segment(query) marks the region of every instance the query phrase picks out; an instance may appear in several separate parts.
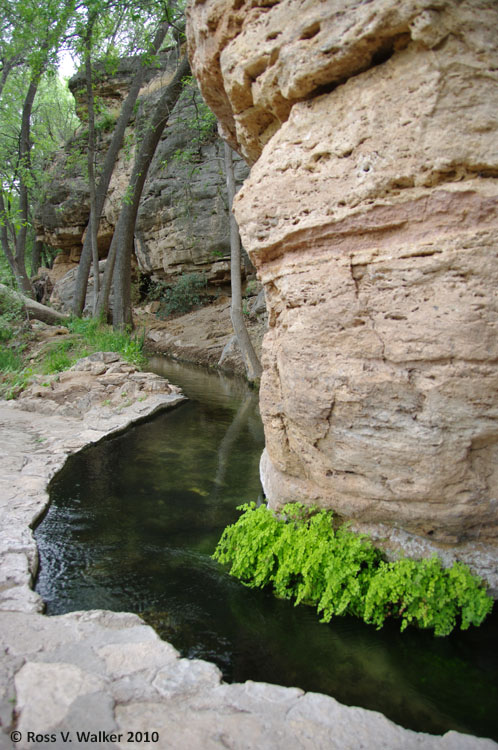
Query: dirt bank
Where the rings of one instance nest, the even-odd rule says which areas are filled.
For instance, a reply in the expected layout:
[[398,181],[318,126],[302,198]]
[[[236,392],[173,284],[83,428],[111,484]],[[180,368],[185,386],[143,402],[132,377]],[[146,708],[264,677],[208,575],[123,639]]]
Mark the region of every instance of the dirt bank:
[[[179,360],[216,367],[243,375],[245,371],[240,352],[234,338],[234,334],[230,316],[230,298],[221,296],[217,301],[210,305],[180,316],[164,320],[159,319],[147,308],[138,308],[134,312],[137,331],[145,330],[146,347],[148,351],[167,355]],[[261,345],[266,326],[266,317],[262,307],[258,308],[255,299],[247,306],[246,324],[253,344],[259,357],[261,357]],[[224,353],[223,360],[219,361]]]

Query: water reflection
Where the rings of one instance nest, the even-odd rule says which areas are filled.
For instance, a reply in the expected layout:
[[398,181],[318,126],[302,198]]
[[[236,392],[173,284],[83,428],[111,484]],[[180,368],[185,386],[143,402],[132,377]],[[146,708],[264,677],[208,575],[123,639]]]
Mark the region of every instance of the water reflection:
[[42,563],[37,589],[46,601],[49,615],[78,609],[101,608],[139,612],[185,655],[209,659],[219,665],[228,681],[262,680],[330,694],[345,703],[379,710],[404,726],[440,734],[450,728],[498,738],[498,723],[496,718],[498,661],[495,647],[497,631],[496,616],[479,629],[441,639],[412,629],[400,634],[396,625],[389,625],[379,632],[352,618],[339,618],[328,626],[319,623],[313,610],[277,600],[269,592],[246,589],[209,558],[224,527],[238,516],[234,506],[259,496],[258,463],[264,440],[256,396],[242,380],[158,360],[153,368],[183,386],[191,401],[72,458],[51,486],[52,507],[36,533]]

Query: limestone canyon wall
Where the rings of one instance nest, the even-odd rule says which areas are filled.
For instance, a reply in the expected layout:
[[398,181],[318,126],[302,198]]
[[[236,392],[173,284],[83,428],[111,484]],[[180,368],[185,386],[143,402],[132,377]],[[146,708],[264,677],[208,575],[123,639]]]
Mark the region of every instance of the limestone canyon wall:
[[[179,100],[161,140],[149,172],[137,220],[135,248],[139,270],[145,274],[169,280],[182,273],[204,271],[212,285],[229,283],[229,230],[222,143],[213,127],[212,132],[200,134],[194,122],[200,96],[191,86]],[[84,81],[83,74],[77,74],[69,81],[82,124],[70,143],[56,155],[50,169],[45,198],[39,205],[35,219],[38,238],[61,251],[56,260],[53,276],[57,279],[68,271],[69,275],[56,291],[61,306],[70,306],[74,273],[69,273],[78,261],[89,215],[89,195],[85,167],[87,138]],[[177,63],[176,52],[166,54],[161,70],[151,69],[140,94],[140,107],[127,132],[112,178],[99,230],[99,252],[101,259],[106,256],[132,169],[137,131],[175,72]],[[102,73],[96,93],[111,122],[119,115],[121,104],[127,93],[134,70],[134,58],[122,59],[115,73]],[[102,163],[112,135],[112,126],[108,129],[98,129],[98,163]],[[249,171],[240,158],[235,163],[236,178],[240,184]]]
[[469,561],[497,589],[498,483],[498,310],[496,294],[498,279],[498,3],[488,0],[190,0],[188,28],[190,60],[204,97],[223,123],[224,134],[253,167],[237,198],[235,211],[243,239],[266,290],[271,325],[265,338],[261,406],[267,439],[261,475],[272,506],[295,500],[331,507],[357,525],[417,552],[433,548]]

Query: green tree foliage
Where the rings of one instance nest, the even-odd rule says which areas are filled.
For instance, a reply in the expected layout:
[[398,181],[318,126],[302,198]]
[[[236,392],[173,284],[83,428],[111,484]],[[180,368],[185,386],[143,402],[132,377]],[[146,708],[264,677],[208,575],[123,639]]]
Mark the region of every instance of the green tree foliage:
[[[32,194],[37,185],[36,165],[32,127],[37,98],[45,75],[53,74],[60,46],[74,12],[74,0],[44,0],[42,6],[32,0],[0,0],[0,26],[2,30],[0,45],[0,134],[2,155],[4,164],[0,179],[0,240],[2,249],[18,285],[27,295],[33,291],[26,271],[25,258],[31,220]],[[42,144],[38,141],[38,152]]]
[[[161,0],[52,0],[0,0],[0,245],[10,275],[25,294],[32,294],[32,289],[26,269],[26,257],[34,242],[33,221],[33,206],[41,198],[46,164],[52,152],[64,142],[74,127],[74,104],[56,75],[58,60],[62,54],[71,55],[76,64],[81,64],[86,57],[90,65],[91,88],[98,83],[93,62],[101,60],[101,69],[111,73],[117,66],[120,56],[139,54],[143,66],[156,64],[151,42],[160,20],[169,15],[169,6]],[[113,128],[108,115],[99,111],[99,104],[95,101],[95,130]],[[169,40],[173,40],[173,24],[170,29]],[[88,174],[92,172],[93,161],[87,167]]]
[[298,504],[289,504],[284,507],[280,519],[264,505],[258,507],[252,503],[239,507],[244,512],[236,523],[226,528],[213,555],[219,562],[231,564],[230,573],[250,587],[272,586],[277,596],[316,606],[323,622],[329,622],[334,615],[353,614],[380,628],[388,617],[400,618],[402,631],[410,624],[431,629],[440,637],[449,634],[458,622],[461,629],[480,625],[492,608],[493,600],[487,594],[481,580],[472,574],[466,566],[458,562],[446,570],[436,557],[421,560],[401,559],[394,562],[386,562],[367,536],[353,533],[345,525],[334,530],[331,511],[321,511]]
[[[23,223],[27,223],[26,234],[25,256],[29,257],[34,246],[33,207],[41,198],[44,193],[48,176],[46,166],[52,155],[73,133],[78,121],[74,113],[74,103],[65,84],[55,75],[46,74],[40,82],[32,107],[30,131],[30,149],[29,168],[25,170],[20,162],[19,147],[21,122],[19,116],[28,86],[27,71],[21,68],[16,68],[5,83],[1,102],[2,106],[0,124],[0,182],[1,186],[0,207],[0,230],[4,234],[3,248],[4,253],[0,277],[5,283],[16,272],[11,263],[4,263],[9,260],[8,251],[15,257],[19,232]],[[20,196],[21,182],[27,192],[28,207],[26,217],[22,214]]]

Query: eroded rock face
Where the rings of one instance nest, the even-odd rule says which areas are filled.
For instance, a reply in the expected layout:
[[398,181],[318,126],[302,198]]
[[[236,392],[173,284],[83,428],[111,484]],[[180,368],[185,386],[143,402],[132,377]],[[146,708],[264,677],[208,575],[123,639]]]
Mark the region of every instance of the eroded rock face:
[[[229,261],[229,226],[223,161],[223,143],[216,133],[215,122],[211,131],[200,132],[195,119],[200,98],[196,89],[191,87],[180,98],[170,118],[150,168],[137,219],[135,249],[138,267],[143,274],[169,280],[184,273],[205,272],[209,283],[215,286],[230,284]],[[63,252],[57,257],[51,275],[54,282],[74,268],[80,256],[89,215],[90,198],[85,172],[87,133],[83,124],[64,150],[56,154],[50,169],[50,179],[35,219],[38,238]],[[176,70],[176,52],[164,58],[162,69],[150,71],[140,93],[140,106],[128,129],[112,176],[99,227],[98,242],[100,259],[106,257],[130,178],[134,159],[136,135]],[[98,142],[97,163],[101,167],[112,137],[112,119],[118,117],[121,104],[128,91],[134,70],[131,59],[124,59],[115,74],[103,74],[98,84],[98,95],[104,103],[110,123],[109,129],[97,129]],[[86,116],[82,73],[71,78],[70,86],[76,101],[76,110],[84,122]],[[67,277],[57,290],[52,302],[68,309],[65,297],[71,298],[73,278]],[[239,186],[248,173],[247,165],[237,156],[235,166],[236,179]]]
[[498,527],[498,361],[496,289],[498,278],[498,143],[497,3],[399,0],[257,3],[210,0],[192,3],[189,10],[190,57],[204,95],[247,160],[255,163],[235,203],[243,241],[265,286],[271,326],[265,340],[261,404],[267,447],[262,463],[263,484],[273,506],[294,500],[320,504],[388,537],[393,526],[423,539],[485,552],[496,562]]

